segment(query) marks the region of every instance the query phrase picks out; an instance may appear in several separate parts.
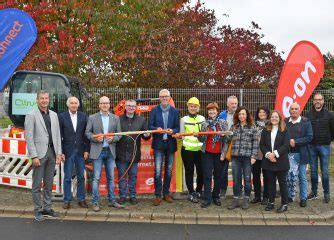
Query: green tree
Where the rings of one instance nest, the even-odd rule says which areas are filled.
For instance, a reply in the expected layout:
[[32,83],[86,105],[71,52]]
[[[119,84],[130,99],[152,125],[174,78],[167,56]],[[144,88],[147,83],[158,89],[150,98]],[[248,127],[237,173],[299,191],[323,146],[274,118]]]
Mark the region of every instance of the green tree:
[[334,89],[334,57],[331,53],[327,53],[327,54],[322,57],[324,57],[325,69],[324,76],[321,80],[318,86],[319,89]]

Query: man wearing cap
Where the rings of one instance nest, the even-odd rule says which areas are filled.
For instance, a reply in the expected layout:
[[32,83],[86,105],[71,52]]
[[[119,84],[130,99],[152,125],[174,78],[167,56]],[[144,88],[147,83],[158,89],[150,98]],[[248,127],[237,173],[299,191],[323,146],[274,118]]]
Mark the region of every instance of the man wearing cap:
[[[184,136],[182,144],[181,155],[183,162],[185,170],[185,178],[188,191],[188,200],[192,202],[197,203],[201,194],[203,186],[203,176],[201,162],[201,148],[203,143],[199,141],[197,137],[193,136]],[[200,105],[199,100],[195,97],[193,97],[188,100],[187,104],[188,108],[188,114],[180,119],[180,133],[187,133],[200,132],[202,123],[206,120],[204,117],[198,114]],[[194,174],[195,166],[197,175],[196,182],[196,192],[194,189]]]

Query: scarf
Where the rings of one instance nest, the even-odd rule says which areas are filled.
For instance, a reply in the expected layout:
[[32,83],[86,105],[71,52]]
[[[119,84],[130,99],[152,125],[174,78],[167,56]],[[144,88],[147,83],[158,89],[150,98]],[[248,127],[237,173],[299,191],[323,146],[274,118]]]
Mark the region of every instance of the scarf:
[[[212,129],[214,131],[218,131],[220,130],[219,126],[218,117],[214,119],[215,120],[209,118],[208,121],[209,124],[208,129]],[[216,143],[217,142],[221,139],[221,135],[212,135],[213,144],[212,145],[214,149]],[[218,124],[218,129],[217,127]]]
[[[164,129],[167,129],[168,121],[169,109],[170,111],[170,105],[169,105],[165,108],[161,106],[163,105],[160,105],[160,107],[162,111],[163,122],[164,124]],[[168,138],[168,137],[167,133],[164,133],[163,136],[163,140],[167,140]]]
[[268,121],[262,121],[258,120],[258,122],[257,120],[255,124],[259,130],[262,131],[265,126],[267,122]]

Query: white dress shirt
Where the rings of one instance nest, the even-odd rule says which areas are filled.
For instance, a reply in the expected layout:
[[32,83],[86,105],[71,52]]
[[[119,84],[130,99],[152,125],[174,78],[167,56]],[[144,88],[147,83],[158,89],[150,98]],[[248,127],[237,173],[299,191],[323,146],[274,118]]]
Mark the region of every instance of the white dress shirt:
[[[273,126],[271,132],[271,148],[273,153],[275,154],[276,158],[279,158],[279,155],[277,150],[274,150],[274,145],[278,130],[278,126]],[[268,157],[268,156],[270,153],[271,152],[267,152],[265,155],[265,157],[269,158]]]
[[300,115],[297,119],[298,120],[293,121],[291,117],[289,118],[289,122],[292,122],[292,124],[299,123],[300,123],[302,118],[301,117]]
[[73,114],[70,110],[69,112],[71,119],[72,124],[75,132],[76,132],[77,124],[77,112],[76,112]]

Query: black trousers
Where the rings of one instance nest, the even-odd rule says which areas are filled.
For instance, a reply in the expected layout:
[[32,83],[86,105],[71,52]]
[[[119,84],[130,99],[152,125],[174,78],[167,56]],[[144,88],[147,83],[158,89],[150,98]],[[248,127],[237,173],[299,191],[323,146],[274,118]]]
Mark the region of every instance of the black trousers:
[[185,178],[188,191],[190,194],[194,192],[194,186],[193,182],[194,178],[194,172],[196,166],[196,171],[197,175],[196,182],[197,183],[196,188],[196,192],[201,192],[203,187],[203,174],[201,162],[201,151],[189,151],[182,147],[181,152],[181,156],[183,161],[185,172]]
[[[204,152],[206,153],[202,153],[202,162],[204,185],[204,197],[205,201],[210,202],[212,202],[212,199],[218,199],[220,198],[221,182],[221,176],[223,165],[221,160],[220,159],[220,153],[214,153]],[[213,192],[211,187],[212,181],[212,175],[214,178],[214,183]]]
[[263,198],[268,198],[268,182],[266,170],[262,169],[261,165],[262,161],[260,160],[256,160],[256,162],[252,165],[253,183],[255,198],[261,199],[261,194],[262,189],[261,186],[261,171],[263,175],[263,186],[264,184],[263,193]]
[[288,171],[276,171],[266,170],[267,174],[268,182],[268,189],[269,201],[270,203],[274,203],[276,194],[276,178],[278,181],[280,190],[281,198],[281,204],[284,205],[288,204],[288,199],[287,180],[287,175]]

